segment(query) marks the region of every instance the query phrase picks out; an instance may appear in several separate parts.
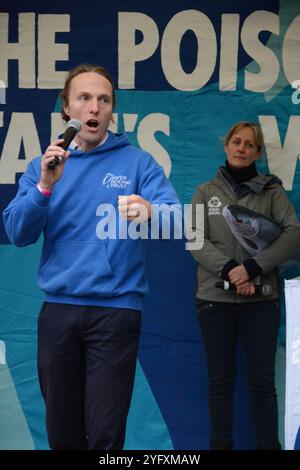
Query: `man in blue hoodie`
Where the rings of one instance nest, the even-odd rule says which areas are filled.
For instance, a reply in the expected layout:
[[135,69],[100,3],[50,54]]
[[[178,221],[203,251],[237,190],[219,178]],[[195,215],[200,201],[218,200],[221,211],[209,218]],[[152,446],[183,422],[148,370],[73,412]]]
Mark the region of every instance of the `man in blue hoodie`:
[[[45,293],[45,300],[38,319],[38,366],[40,386],[46,405],[46,421],[49,443],[51,449],[90,449],[99,450],[123,449],[126,421],[131,399],[139,340],[142,299],[147,290],[144,268],[143,240],[137,237],[101,236],[99,226],[104,207],[110,206],[121,214],[125,224],[140,223],[148,228],[153,217],[153,204],[178,205],[176,193],[166,178],[162,169],[149,154],[131,145],[124,134],[114,134],[108,130],[115,101],[114,85],[108,72],[100,66],[82,64],[69,72],[62,94],[62,117],[67,122],[71,119],[80,119],[82,126],[66,152],[61,146],[62,138],[50,144],[43,156],[32,160],[20,181],[17,195],[4,212],[5,227],[11,242],[18,246],[25,246],[35,242],[43,232],[44,240],[38,277],[39,286]],[[120,218],[112,218],[115,234],[119,233]],[[60,163],[51,169],[51,162],[57,158]]]

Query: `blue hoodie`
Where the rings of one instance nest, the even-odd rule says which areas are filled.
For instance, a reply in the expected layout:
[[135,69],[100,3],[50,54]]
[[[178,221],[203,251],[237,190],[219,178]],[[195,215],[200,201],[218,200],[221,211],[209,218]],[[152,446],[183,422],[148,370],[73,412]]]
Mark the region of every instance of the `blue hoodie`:
[[41,157],[37,157],[30,162],[26,171],[20,180],[18,193],[3,213],[5,227],[10,241],[18,246],[25,246],[37,241],[43,231],[44,241],[38,277],[38,283],[41,289],[45,291],[45,300],[51,302],[141,309],[141,299],[147,291],[147,284],[144,271],[144,248],[142,239],[100,239],[97,235],[97,225],[101,219],[97,213],[97,208],[102,204],[112,204],[117,211],[119,195],[137,194],[153,204],[179,204],[175,191],[164,174],[163,170],[149,154],[131,145],[125,134],[114,134],[109,131],[109,136],[105,143],[86,153],[82,151],[71,151],[71,155],[66,162],[63,175],[54,187],[51,197],[44,196],[37,188],[41,172]]

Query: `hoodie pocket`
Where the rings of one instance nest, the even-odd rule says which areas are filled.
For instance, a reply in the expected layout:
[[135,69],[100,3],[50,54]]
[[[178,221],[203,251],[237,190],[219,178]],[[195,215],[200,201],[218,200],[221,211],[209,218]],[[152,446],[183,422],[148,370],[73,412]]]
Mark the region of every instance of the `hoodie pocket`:
[[100,242],[91,243],[60,241],[56,241],[51,250],[47,249],[44,255],[47,260],[41,266],[39,274],[39,284],[42,290],[50,293],[75,296],[82,296],[111,297],[113,292],[113,273],[107,257],[105,244]]

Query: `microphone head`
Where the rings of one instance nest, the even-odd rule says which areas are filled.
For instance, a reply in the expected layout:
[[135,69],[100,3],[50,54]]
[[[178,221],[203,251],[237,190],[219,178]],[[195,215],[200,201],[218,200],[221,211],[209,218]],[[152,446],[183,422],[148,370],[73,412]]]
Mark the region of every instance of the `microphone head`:
[[264,296],[270,296],[272,293],[272,286],[267,284],[265,284],[261,286],[261,294]]
[[77,119],[72,119],[70,120],[69,120],[67,124],[67,128],[68,128],[72,127],[76,129],[76,132],[79,132],[81,130],[82,126],[81,121]]
[[225,281],[219,281],[215,282],[215,287],[223,289],[227,291],[228,290],[236,290],[234,284],[233,286],[230,282],[223,280]]

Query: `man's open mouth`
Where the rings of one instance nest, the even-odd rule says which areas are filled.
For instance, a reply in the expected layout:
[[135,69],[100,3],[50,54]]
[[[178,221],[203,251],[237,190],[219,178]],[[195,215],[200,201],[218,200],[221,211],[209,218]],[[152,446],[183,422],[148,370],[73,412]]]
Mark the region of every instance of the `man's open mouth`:
[[91,128],[96,128],[98,125],[98,121],[91,119],[88,121],[87,121],[86,125]]

